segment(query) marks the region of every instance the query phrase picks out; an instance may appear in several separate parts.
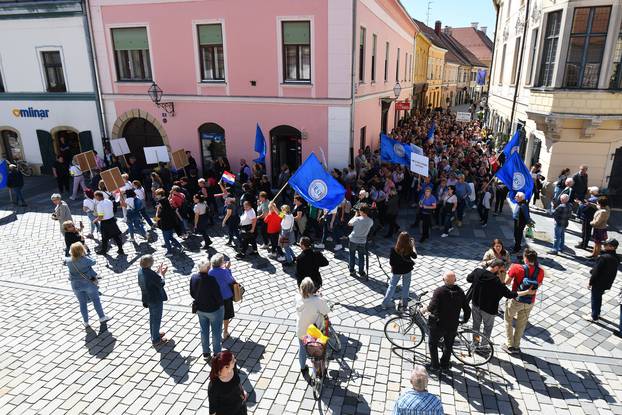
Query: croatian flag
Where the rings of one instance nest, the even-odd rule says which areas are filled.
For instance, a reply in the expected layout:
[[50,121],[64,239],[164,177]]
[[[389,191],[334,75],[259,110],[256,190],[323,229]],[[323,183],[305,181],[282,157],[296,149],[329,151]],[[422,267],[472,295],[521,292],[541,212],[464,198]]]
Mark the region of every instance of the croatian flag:
[[235,184],[235,176],[233,173],[226,171],[224,171],[222,175],[221,180],[231,185]]

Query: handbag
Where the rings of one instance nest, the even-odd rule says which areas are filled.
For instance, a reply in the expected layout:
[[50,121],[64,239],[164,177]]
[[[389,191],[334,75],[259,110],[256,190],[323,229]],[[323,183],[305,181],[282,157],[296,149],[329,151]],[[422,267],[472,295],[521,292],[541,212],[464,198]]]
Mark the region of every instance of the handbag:
[[240,284],[236,282],[235,282],[231,284],[231,286],[233,293],[233,300],[234,302],[238,302],[242,301],[245,291],[244,287]]
[[[198,304],[196,299],[192,301],[191,308],[191,312],[194,314],[196,314],[198,310]],[[197,298],[201,291],[203,281],[203,277],[199,277],[202,279],[200,279],[198,288],[197,293]]]

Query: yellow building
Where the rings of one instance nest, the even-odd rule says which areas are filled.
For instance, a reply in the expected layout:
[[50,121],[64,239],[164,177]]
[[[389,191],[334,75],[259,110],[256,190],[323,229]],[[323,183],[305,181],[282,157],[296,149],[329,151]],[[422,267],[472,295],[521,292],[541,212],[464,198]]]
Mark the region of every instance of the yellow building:
[[413,97],[414,103],[413,107],[423,109],[425,105],[426,92],[428,79],[427,78],[429,51],[431,44],[430,40],[422,33],[418,32],[415,38],[415,64],[413,70],[413,80],[414,86]]
[[436,108],[441,106],[442,94],[442,87],[443,79],[445,55],[448,50],[432,44],[429,49],[428,66],[427,78],[428,80],[428,86],[426,94],[426,107],[431,108]]

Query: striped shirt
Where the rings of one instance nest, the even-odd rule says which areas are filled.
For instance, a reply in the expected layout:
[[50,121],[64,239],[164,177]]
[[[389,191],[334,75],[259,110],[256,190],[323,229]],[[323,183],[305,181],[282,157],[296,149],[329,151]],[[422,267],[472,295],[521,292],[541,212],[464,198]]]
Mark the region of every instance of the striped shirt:
[[421,392],[414,390],[409,390],[400,396],[395,403],[393,415],[442,415],[444,414],[441,401],[438,397],[425,391]]

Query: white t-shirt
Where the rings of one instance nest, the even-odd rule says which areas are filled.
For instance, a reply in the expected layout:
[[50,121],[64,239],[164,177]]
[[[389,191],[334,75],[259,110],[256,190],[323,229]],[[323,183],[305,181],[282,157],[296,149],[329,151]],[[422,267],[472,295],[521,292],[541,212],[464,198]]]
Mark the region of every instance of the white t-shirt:
[[143,188],[142,187],[140,188],[135,188],[134,191],[136,195],[137,198],[143,201],[145,200],[145,192]]
[[294,218],[291,214],[287,214],[282,218],[281,225],[281,229],[285,231],[289,231],[293,229],[292,228],[294,224]]
[[195,203],[193,210],[195,214],[197,214],[202,215],[206,213],[207,207],[205,203],[197,203],[196,205]]
[[81,170],[78,166],[72,165],[70,168],[70,175],[74,177],[77,177],[82,175],[82,171]]
[[126,204],[128,209],[135,209],[134,199],[133,197],[131,198],[126,198],[125,201]]
[[484,193],[482,200],[482,204],[485,209],[490,209],[491,205],[491,193],[488,191]]
[[113,218],[114,216],[113,204],[111,200],[107,199],[103,199],[102,201],[97,202],[96,207],[96,211],[98,216],[103,220],[107,220]]
[[90,199],[86,198],[83,201],[83,207],[88,209],[88,212],[94,212],[96,207],[96,202],[94,199]]
[[253,208],[244,211],[240,217],[240,226],[252,225],[252,221],[256,218],[256,214]]

